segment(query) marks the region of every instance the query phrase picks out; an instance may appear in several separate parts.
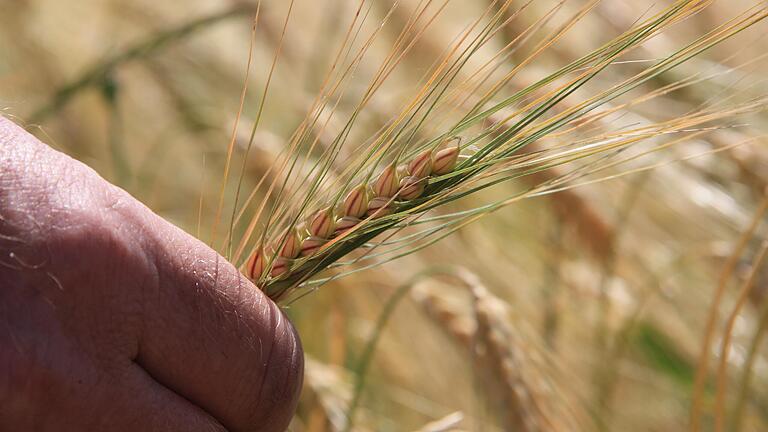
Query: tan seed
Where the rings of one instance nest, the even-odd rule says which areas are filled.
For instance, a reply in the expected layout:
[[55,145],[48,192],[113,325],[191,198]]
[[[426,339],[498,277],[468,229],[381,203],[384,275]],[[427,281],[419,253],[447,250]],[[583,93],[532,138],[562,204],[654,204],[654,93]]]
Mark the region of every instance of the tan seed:
[[408,173],[412,176],[419,178],[423,178],[429,176],[432,171],[432,151],[428,150],[420,154],[413,159],[408,165]]
[[284,257],[277,257],[273,263],[272,269],[270,273],[271,277],[277,277],[282,275],[286,273],[289,269],[290,263],[293,261]]
[[336,221],[336,229],[335,234],[340,234],[350,229],[360,223],[362,221],[358,218],[347,216],[345,216]]
[[301,239],[297,230],[295,229],[291,229],[282,236],[280,241],[277,246],[279,246],[282,242],[282,246],[280,250],[279,256],[287,258],[294,258],[298,256],[300,251],[301,245]]
[[393,163],[384,169],[378,177],[373,186],[374,194],[378,197],[391,197],[395,195],[399,187],[397,168]]
[[243,267],[243,272],[249,279],[253,281],[257,281],[260,279],[264,272],[266,261],[263,250],[263,247],[260,246],[253,252]]
[[332,235],[335,229],[335,223],[332,210],[333,209],[327,208],[316,213],[312,218],[309,225],[309,231],[312,236],[327,239]]
[[301,256],[309,256],[314,254],[327,240],[323,238],[315,236],[311,236],[303,241],[300,253]]
[[456,145],[435,152],[432,173],[438,175],[449,174],[455,168],[460,151],[458,140]]
[[407,176],[402,179],[400,183],[400,191],[399,198],[403,200],[411,200],[417,198],[422,195],[425,189],[426,183],[425,179],[420,179],[414,176]]
[[359,218],[365,215],[368,203],[366,185],[362,184],[350,191],[345,199],[341,209],[343,216],[347,216],[355,218]]
[[374,218],[384,217],[392,213],[393,210],[390,204],[391,198],[387,197],[375,197],[370,201],[368,205],[368,209],[366,213],[367,216],[374,216]]

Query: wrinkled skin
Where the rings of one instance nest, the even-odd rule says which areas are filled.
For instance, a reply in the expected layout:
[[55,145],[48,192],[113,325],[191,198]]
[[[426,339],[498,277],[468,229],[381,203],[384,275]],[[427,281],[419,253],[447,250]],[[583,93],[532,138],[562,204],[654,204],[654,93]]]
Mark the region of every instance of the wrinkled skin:
[[303,355],[298,337],[281,310],[210,248],[159,217],[122,190],[106,182],[86,166],[46,146],[9,121],[0,116],[0,431],[283,431],[295,410],[303,374]]

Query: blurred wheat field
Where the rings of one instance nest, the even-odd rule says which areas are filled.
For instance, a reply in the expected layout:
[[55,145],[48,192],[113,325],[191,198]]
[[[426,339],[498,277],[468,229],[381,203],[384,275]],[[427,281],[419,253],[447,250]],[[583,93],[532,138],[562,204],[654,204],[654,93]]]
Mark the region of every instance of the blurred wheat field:
[[[768,171],[767,122],[768,22],[758,20],[740,32],[520,150],[523,159],[578,147],[580,153],[625,131],[663,123],[636,143],[513,178],[433,209],[428,216],[445,217],[520,196],[430,246],[415,243],[408,255],[364,270],[365,262],[329,269],[323,276],[342,275],[284,306],[302,338],[307,358],[305,385],[292,431],[535,431],[768,430],[768,349],[762,341],[768,321],[768,272],[764,262]],[[254,201],[275,199],[256,188],[260,178],[274,176],[295,130],[312,111],[328,71],[349,64],[350,72],[311,135],[326,149],[342,134],[351,144],[341,147],[330,171],[341,178],[363,145],[397,118],[466,28],[495,14],[503,24],[469,57],[457,80],[457,89],[491,61],[488,81],[463,88],[464,104],[455,103],[443,113],[446,122],[462,114],[509,71],[517,71],[489,104],[523,89],[604,44],[671,4],[641,0],[567,1],[296,0],[151,2],[144,0],[25,0],[0,2],[0,108],[56,148],[84,162],[165,217],[228,255],[247,229],[229,219],[254,189]],[[553,118],[744,13],[765,13],[765,1],[714,1],[647,40],[546,112]],[[220,190],[250,51],[253,55],[231,161],[232,179],[224,184],[224,208],[219,208]],[[401,43],[408,48],[363,108],[360,101],[393,49]],[[544,89],[462,134],[465,143],[490,124],[505,123],[510,112],[546,93]],[[430,120],[419,134],[437,134],[447,125]],[[624,158],[613,166],[602,154]],[[410,225],[399,236],[413,235],[418,227]],[[688,122],[698,112],[712,117]],[[258,117],[251,146],[251,128]]]

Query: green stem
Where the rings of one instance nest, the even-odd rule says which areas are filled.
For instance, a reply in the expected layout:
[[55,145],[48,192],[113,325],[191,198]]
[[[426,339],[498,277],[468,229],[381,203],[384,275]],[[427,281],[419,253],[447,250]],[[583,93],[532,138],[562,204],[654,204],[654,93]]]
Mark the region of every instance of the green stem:
[[367,341],[359,360],[354,370],[355,380],[353,390],[353,394],[348,407],[346,415],[347,419],[344,432],[349,432],[353,430],[355,414],[360,402],[363,390],[365,386],[365,380],[377,345],[384,328],[399,303],[416,283],[420,279],[438,274],[443,274],[452,275],[456,273],[449,268],[443,267],[434,267],[416,275],[409,281],[398,287],[385,304],[378,318],[372,334]]
[[349,432],[353,430],[354,416],[359,405],[363,390],[365,386],[365,379],[377,345],[384,327],[389,319],[398,303],[408,292],[412,285],[407,284],[399,287],[388,300],[379,316],[373,333],[367,342],[362,353],[358,364],[355,369],[355,380],[353,390],[353,395],[346,413],[347,421],[344,431]]

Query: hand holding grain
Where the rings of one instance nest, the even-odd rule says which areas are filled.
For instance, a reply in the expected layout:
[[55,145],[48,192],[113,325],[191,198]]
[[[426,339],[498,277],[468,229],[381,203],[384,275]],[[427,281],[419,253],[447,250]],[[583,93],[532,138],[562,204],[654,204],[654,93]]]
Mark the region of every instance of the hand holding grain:
[[220,255],[158,216],[123,191],[107,183],[88,167],[46,146],[9,121],[0,117],[0,431],[284,431],[296,406],[303,373],[302,351],[297,335],[280,310]]

